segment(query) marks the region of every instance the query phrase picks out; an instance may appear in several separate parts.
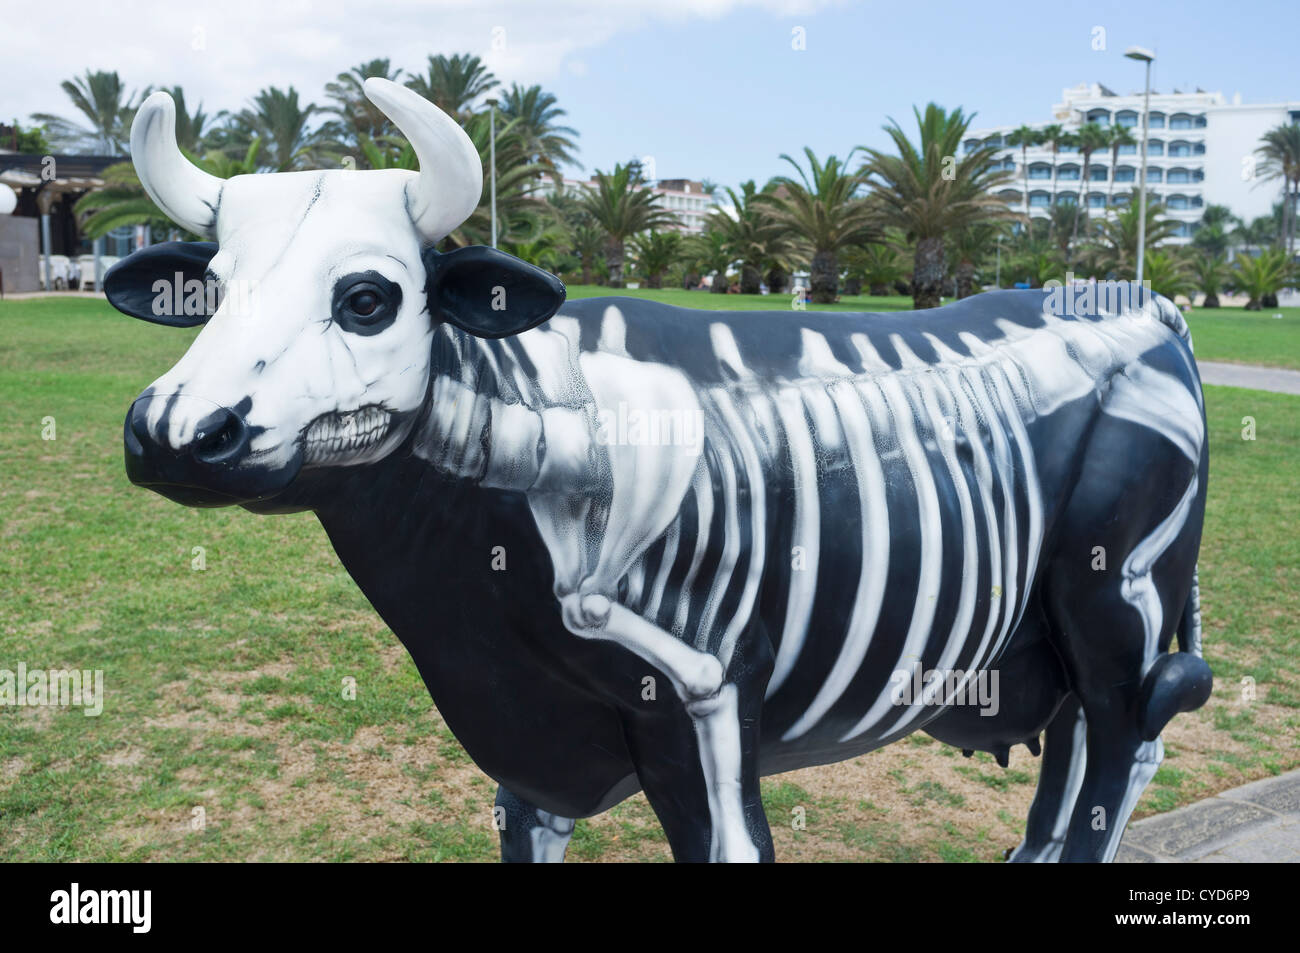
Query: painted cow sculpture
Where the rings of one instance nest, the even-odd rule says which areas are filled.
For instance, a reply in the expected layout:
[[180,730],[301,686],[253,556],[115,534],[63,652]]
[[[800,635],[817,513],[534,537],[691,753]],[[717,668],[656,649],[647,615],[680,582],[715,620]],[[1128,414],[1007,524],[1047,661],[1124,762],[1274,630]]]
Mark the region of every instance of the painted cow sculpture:
[[[1163,757],[1159,734],[1171,716],[1204,703],[1212,681],[1202,655],[1195,571],[1206,491],[1207,449],[1201,390],[1185,322],[1169,301],[1145,293],[1112,308],[1053,302],[1053,291],[991,292],[936,310],[903,315],[692,311],[625,297],[567,302],[555,277],[491,248],[433,249],[475,210],[483,187],[480,158],[459,126],[410,90],[373,78],[364,91],[411,140],[422,170],[300,172],[215,179],[188,163],[175,146],[173,102],[157,92],[141,108],[132,131],[133,158],[145,190],[176,223],[215,242],[152,246],[110,270],[105,289],[120,311],[162,324],[206,324],[185,356],[134,401],[124,427],[130,480],[189,506],[241,505],[256,512],[316,511],[346,569],[412,655],[444,719],[482,770],[498,781],[506,860],[561,860],[575,820],[645,791],[678,860],[771,860],[774,850],[758,792],[761,775],[851,758],[921,729],[952,745],[993,752],[1004,765],[1011,745],[1046,746],[1040,782],[1016,860],[1111,860],[1133,806]],[[226,298],[170,308],[168,290],[209,280]]]

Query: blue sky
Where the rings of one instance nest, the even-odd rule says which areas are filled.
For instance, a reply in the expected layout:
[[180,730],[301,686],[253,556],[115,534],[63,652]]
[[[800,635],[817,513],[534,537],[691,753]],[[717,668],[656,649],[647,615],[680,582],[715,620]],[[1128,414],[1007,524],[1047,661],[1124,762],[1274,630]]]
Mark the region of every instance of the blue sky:
[[[845,153],[855,145],[885,145],[881,126],[890,115],[908,125],[912,105],[933,101],[978,112],[977,125],[1046,120],[1063,87],[1100,80],[1121,93],[1141,88],[1141,67],[1121,55],[1134,42],[1157,50],[1154,86],[1240,92],[1246,102],[1300,100],[1300,3],[1291,2],[965,3],[930,0],[891,4],[800,0],[290,0],[232,0],[181,12],[160,0],[124,0],[121,5],[65,4],[68,22],[80,27],[51,36],[48,21],[7,16],[0,40],[0,116],[6,120],[39,111],[70,112],[58,82],[90,67],[118,70],[131,86],[182,83],[190,100],[202,99],[207,109],[238,108],[259,86],[293,84],[307,97],[321,99],[324,84],[342,69],[378,55],[417,69],[428,52],[472,51],[485,56],[501,78],[540,83],[555,92],[580,135],[580,158],[588,172],[635,156],[653,156],[659,177],[707,177],[726,184],[782,173],[781,152]],[[792,50],[792,30],[802,27],[807,49]],[[1094,50],[1095,28],[1104,29],[1105,50]]]
[[[777,155],[810,146],[819,153],[844,153],[855,145],[887,146],[881,127],[891,116],[910,128],[912,106],[930,101],[978,112],[977,125],[1045,121],[1064,87],[1097,80],[1122,93],[1142,88],[1142,64],[1123,58],[1123,49],[1135,42],[1157,51],[1152,87],[1239,91],[1245,101],[1300,100],[1300,3],[1138,3],[1011,4],[987,2],[855,4],[807,15],[771,16],[738,11],[715,22],[654,26],[614,40],[587,54],[587,77],[559,77],[551,84],[582,135],[584,164],[604,166],[630,153],[654,155],[660,176],[709,176],[730,181],[770,176],[781,168]],[[790,50],[790,29],[797,24],[806,27],[807,51]],[[1093,27],[1106,29],[1106,50],[1092,50]]]

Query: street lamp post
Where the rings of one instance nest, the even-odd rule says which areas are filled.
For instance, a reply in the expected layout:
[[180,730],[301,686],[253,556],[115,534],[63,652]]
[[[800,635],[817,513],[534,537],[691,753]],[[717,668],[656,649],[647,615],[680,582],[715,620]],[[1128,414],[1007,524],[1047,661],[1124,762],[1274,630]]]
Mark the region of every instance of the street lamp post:
[[1146,223],[1145,219],[1149,118],[1150,76],[1151,63],[1154,59],[1154,53],[1141,47],[1133,46],[1127,49],[1124,55],[1128,58],[1145,62],[1146,66],[1145,73],[1144,107],[1142,117],[1142,131],[1139,200],[1138,241],[1136,275],[1136,281],[1140,285],[1143,279]]
[[489,138],[490,166],[489,178],[490,192],[491,242],[493,249],[497,248],[498,240],[498,233],[496,199],[495,141],[495,115],[498,99],[491,98],[486,101],[490,111],[490,134]]

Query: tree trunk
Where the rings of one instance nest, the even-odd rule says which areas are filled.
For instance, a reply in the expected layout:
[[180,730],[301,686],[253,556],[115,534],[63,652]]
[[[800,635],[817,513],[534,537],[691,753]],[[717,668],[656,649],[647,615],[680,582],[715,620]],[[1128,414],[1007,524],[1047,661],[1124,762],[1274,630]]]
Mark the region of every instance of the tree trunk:
[[606,245],[605,256],[608,272],[607,286],[613,288],[620,288],[624,286],[623,276],[624,254],[624,242],[616,240],[611,240]]
[[960,299],[968,297],[974,293],[974,280],[975,270],[973,262],[963,261],[958,264],[955,275],[957,283],[957,297]]
[[[1082,180],[1079,192],[1079,199],[1076,204],[1073,229],[1070,242],[1071,246],[1077,245],[1081,217],[1086,220],[1087,196],[1087,190],[1089,183],[1091,153],[1085,152],[1084,157],[1082,175]],[[1071,263],[1071,257],[1067,249],[1066,260],[1067,269]]]
[[1024,190],[1023,197],[1025,221],[1025,227],[1029,228],[1030,218],[1029,191],[1029,182],[1027,162],[1027,154],[1028,142],[1022,143],[1022,169]]
[[1250,311],[1258,311],[1262,310],[1262,307],[1258,299],[1257,299],[1252,296],[1248,301],[1244,309]]
[[647,287],[651,289],[661,289],[663,281],[662,273],[658,273],[647,276]]
[[1206,293],[1202,306],[1204,308],[1217,308],[1221,307],[1219,298],[1217,293]]
[[785,292],[789,283],[789,277],[787,273],[781,269],[774,267],[767,272],[766,279],[770,294],[780,294]]
[[729,284],[726,275],[725,271],[719,271],[714,275],[711,287],[710,292],[714,294],[723,294],[727,293]]
[[914,272],[912,286],[913,305],[916,310],[938,307],[940,303],[943,282],[946,269],[944,256],[943,241],[942,237],[926,237],[918,240],[914,258]]
[[1263,295],[1260,303],[1262,308],[1274,308],[1278,307],[1278,300],[1276,292],[1270,292]]
[[581,269],[581,282],[584,286],[593,284],[594,279],[591,265],[588,261],[584,260]]
[[836,253],[832,251],[818,251],[813,254],[809,276],[813,303],[834,303],[838,290],[838,266]]
[[760,294],[761,276],[760,269],[756,266],[746,263],[742,267],[740,279],[740,293],[745,294],[755,295]]
[[863,281],[861,277],[851,275],[846,277],[844,287],[844,294],[848,296],[859,296],[862,292]]

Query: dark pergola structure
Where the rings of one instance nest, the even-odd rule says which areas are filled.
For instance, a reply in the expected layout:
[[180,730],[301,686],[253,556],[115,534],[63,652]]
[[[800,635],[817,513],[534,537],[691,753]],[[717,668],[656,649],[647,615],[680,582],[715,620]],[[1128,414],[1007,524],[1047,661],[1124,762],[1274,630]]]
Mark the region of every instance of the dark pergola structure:
[[[13,216],[40,219],[39,252],[42,259],[42,274],[50,275],[49,256],[65,255],[72,259],[84,251],[87,241],[82,234],[73,207],[83,195],[104,185],[102,174],[107,167],[128,160],[119,156],[0,153],[0,182],[15,190],[18,200]],[[103,254],[103,240],[97,239],[90,250],[95,255],[96,265],[95,283],[99,288],[101,278],[99,260]]]

